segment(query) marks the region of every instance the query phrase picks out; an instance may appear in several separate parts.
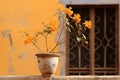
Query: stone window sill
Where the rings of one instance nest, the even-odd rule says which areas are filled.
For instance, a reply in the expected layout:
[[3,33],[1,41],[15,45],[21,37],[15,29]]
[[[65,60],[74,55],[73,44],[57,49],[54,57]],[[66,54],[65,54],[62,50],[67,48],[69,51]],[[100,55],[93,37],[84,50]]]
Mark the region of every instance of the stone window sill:
[[117,76],[55,76],[49,77],[35,76],[0,76],[0,80],[120,80],[120,76],[119,75]]

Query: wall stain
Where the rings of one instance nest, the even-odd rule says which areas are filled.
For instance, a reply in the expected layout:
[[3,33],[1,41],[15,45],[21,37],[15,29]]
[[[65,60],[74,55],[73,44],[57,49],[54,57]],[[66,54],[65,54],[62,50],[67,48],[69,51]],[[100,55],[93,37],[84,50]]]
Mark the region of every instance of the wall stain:
[[3,30],[2,33],[3,38],[4,38],[8,39],[9,43],[10,52],[9,50],[8,55],[8,75],[13,75],[14,73],[14,68],[12,62],[12,54],[14,50],[13,45],[12,36],[12,32],[10,30],[6,29],[7,30]]

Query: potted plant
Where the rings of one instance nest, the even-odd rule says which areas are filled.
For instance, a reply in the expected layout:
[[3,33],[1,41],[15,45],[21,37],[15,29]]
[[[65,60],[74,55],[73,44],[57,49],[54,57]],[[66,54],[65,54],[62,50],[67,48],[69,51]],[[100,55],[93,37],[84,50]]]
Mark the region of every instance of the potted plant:
[[[55,52],[54,51],[59,44],[63,44],[57,42],[55,46],[51,49],[49,49],[48,44],[48,37],[54,33],[57,29],[56,25],[58,25],[55,20],[51,20],[48,24],[42,23],[44,27],[45,28],[40,31],[39,31],[35,34],[36,35],[32,37],[28,32],[26,28],[22,28],[21,27],[20,32],[23,33],[25,38],[24,43],[27,44],[32,43],[40,52],[36,54],[36,55],[38,59],[38,61],[39,69],[43,76],[52,76],[55,72],[57,67],[58,59],[60,56],[60,54]],[[79,42],[77,43],[84,42],[87,44],[88,44],[88,43],[86,39],[86,35],[85,37],[84,33],[86,30],[87,29],[91,29],[92,24],[91,21],[89,21],[85,20],[82,24],[81,19],[81,18],[80,14],[76,13],[75,14],[72,10],[72,7],[67,8],[61,3],[59,4],[58,5],[58,9],[57,11],[53,16],[59,15],[58,16],[60,20],[62,18],[66,24],[66,26],[63,26],[60,32],[59,31],[58,40],[59,41],[61,36],[64,29],[68,30],[69,32],[73,32],[75,36],[77,41]],[[47,51],[40,50],[42,49],[38,46],[37,42],[40,40],[38,40],[41,35],[45,40],[46,50]]]

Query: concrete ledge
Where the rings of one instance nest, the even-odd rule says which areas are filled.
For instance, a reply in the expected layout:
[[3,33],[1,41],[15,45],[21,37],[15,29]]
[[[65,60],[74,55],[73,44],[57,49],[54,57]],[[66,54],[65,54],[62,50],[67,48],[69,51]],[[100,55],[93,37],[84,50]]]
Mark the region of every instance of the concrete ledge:
[[53,80],[120,80],[120,76],[63,76],[65,77],[61,76],[63,77],[53,77]]
[[49,77],[35,76],[0,76],[0,80],[120,80],[120,76],[57,76]]

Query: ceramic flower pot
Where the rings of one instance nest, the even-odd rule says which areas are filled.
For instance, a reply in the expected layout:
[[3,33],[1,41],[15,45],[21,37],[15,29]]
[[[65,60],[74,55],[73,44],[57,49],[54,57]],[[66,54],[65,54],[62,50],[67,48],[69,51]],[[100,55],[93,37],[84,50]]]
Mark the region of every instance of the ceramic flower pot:
[[44,76],[53,76],[55,73],[57,68],[58,62],[60,55],[58,54],[53,54],[49,53],[51,54],[41,53],[40,54],[36,54],[38,61],[38,66],[40,71],[43,77]]

